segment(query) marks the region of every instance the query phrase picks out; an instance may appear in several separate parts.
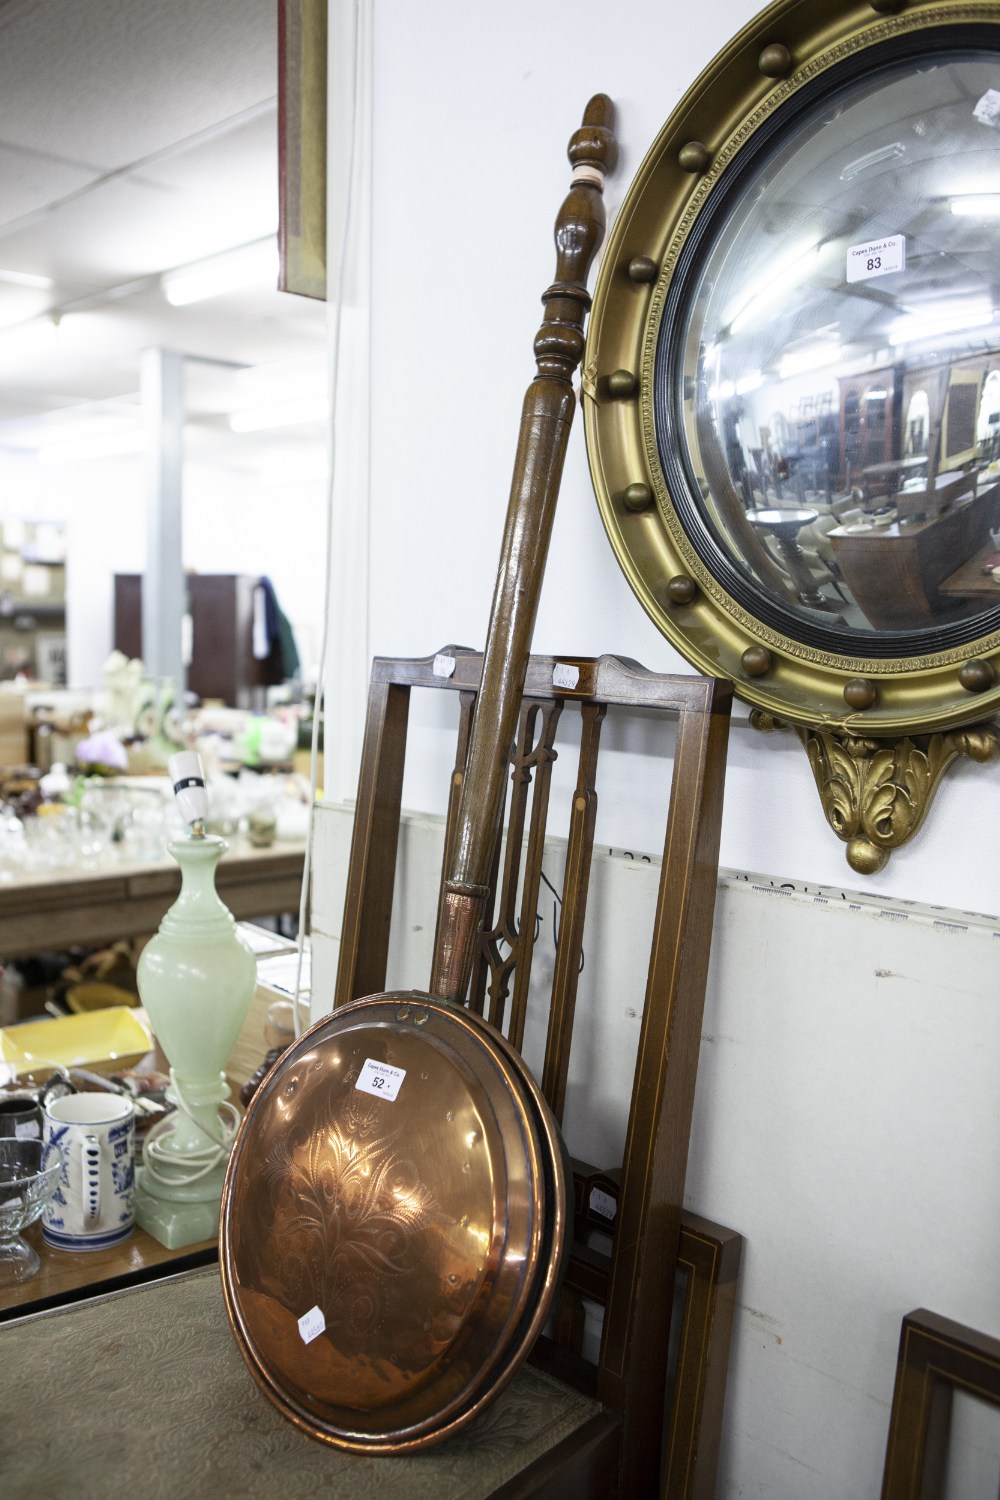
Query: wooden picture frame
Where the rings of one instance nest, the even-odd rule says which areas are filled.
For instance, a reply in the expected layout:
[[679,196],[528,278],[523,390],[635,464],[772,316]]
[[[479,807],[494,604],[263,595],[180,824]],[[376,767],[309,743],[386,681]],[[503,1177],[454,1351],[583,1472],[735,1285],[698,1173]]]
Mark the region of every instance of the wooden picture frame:
[[1000,1407],[1000,1340],[921,1308],[903,1317],[884,1471],[881,1500],[932,1500],[941,1493],[946,1461],[952,1399],[956,1389]]
[[668,1395],[668,1413],[661,1479],[661,1500],[713,1500],[716,1490],[737,1288],[743,1240],[740,1234],[685,1210],[682,1215],[677,1267],[685,1286],[674,1379]]
[[[685,1209],[681,1216],[661,1463],[660,1500],[715,1500],[743,1235]],[[573,1159],[575,1234],[564,1281],[564,1300],[559,1314],[565,1319],[555,1336],[579,1352],[583,1335],[583,1297],[606,1306],[609,1256],[590,1241],[594,1229],[608,1234],[617,1214],[622,1170],[599,1171],[581,1160]]]
[[279,289],[321,300],[326,299],[327,0],[278,0],[279,237]]

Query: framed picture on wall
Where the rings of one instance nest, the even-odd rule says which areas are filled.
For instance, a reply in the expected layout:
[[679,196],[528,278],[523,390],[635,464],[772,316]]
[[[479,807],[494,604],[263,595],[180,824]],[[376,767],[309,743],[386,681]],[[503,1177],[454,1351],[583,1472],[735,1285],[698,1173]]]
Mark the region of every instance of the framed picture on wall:
[[322,300],[326,299],[326,236],[327,10],[325,0],[279,0],[279,219],[280,289]]

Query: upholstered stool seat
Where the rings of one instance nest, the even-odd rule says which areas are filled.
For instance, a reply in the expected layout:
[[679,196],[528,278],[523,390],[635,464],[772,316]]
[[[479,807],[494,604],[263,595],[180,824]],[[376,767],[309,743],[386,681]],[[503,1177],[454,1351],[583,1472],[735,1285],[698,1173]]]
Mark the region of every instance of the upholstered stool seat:
[[230,1497],[358,1500],[393,1495],[413,1500],[468,1500],[491,1495],[601,1413],[600,1405],[530,1366],[523,1367],[501,1397],[469,1428],[435,1448],[405,1457],[358,1457],[303,1435],[270,1404],[247,1372],[228,1325],[217,1272],[208,1269],[29,1319],[0,1330],[1,1407],[0,1470],[4,1500],[34,1500],[43,1495],[72,1495],[75,1500],[107,1500],[108,1496],[137,1495],[146,1500],[226,1500]]

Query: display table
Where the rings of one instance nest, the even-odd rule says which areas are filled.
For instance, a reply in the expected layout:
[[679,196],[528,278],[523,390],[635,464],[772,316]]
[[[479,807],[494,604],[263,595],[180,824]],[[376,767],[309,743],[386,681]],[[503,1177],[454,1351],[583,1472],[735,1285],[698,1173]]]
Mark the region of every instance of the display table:
[[[0,883],[0,959],[13,959],[76,946],[94,947],[121,939],[152,934],[180,889],[180,873],[176,864],[165,854],[161,862],[103,865],[92,870],[60,868]],[[217,869],[216,888],[221,899],[238,920],[298,911],[305,850],[304,842],[279,842],[262,850],[235,839]]]
[[25,1315],[121,1289],[182,1271],[215,1264],[217,1260],[217,1241],[212,1239],[176,1250],[167,1249],[138,1226],[125,1242],[96,1251],[80,1252],[55,1249],[44,1242],[41,1222],[35,1222],[23,1236],[39,1255],[42,1264],[35,1276],[20,1284],[0,1286],[0,1323]]
[[[69,1495],[86,1500],[133,1492],[152,1500],[212,1500],[231,1495],[270,1500],[279,1495],[307,1497],[405,1495],[410,1500],[483,1500],[528,1474],[545,1474],[563,1439],[582,1431],[598,1442],[611,1421],[596,1401],[529,1364],[519,1370],[507,1390],[469,1427],[435,1449],[408,1457],[355,1456],[326,1446],[298,1431],[261,1393],[246,1370],[226,1318],[213,1240],[170,1251],[139,1229],[122,1245],[92,1253],[59,1252],[45,1246],[37,1223],[25,1235],[41,1253],[41,1270],[23,1286],[0,1288],[0,1490],[5,1500],[37,1500],[38,1495]],[[274,992],[260,985],[228,1069],[232,1080],[260,1060],[262,1014]]]
[[881,630],[905,630],[931,627],[952,617],[957,600],[953,589],[945,599],[940,586],[990,544],[990,530],[1000,522],[1000,485],[994,483],[968,500],[963,500],[933,518],[902,527],[898,521],[862,532],[843,525],[827,533],[844,580],[871,626]]
[[355,1456],[329,1447],[303,1434],[277,1411],[250,1379],[229,1328],[217,1273],[208,1270],[35,1317],[0,1328],[0,1471],[4,1500],[37,1500],[41,1496],[71,1496],[78,1500],[134,1495],[150,1500],[216,1500],[232,1496],[300,1500],[397,1496],[412,1500],[468,1500],[493,1495],[530,1469],[545,1471],[546,1459],[570,1433],[606,1422],[597,1402],[524,1365],[501,1397],[475,1423],[439,1447],[410,1457]]
[[983,572],[987,560],[1000,555],[991,539],[977,551],[971,559],[937,585],[940,593],[958,595],[963,597],[980,596],[995,603],[1000,601],[1000,583],[992,577],[991,572]]
[[[41,1266],[35,1275],[19,1285],[0,1285],[0,1323],[29,1314],[94,1297],[184,1271],[217,1263],[217,1241],[212,1238],[171,1251],[138,1226],[125,1242],[96,1251],[84,1252],[58,1250],[44,1243],[40,1221],[26,1229],[24,1236],[40,1256]],[[276,999],[276,991],[259,983],[242,1029],[225,1068],[235,1102],[241,1085],[255,1071],[265,1054],[264,1026],[267,1006]],[[147,1060],[161,1070],[167,1065],[161,1053],[154,1051]]]

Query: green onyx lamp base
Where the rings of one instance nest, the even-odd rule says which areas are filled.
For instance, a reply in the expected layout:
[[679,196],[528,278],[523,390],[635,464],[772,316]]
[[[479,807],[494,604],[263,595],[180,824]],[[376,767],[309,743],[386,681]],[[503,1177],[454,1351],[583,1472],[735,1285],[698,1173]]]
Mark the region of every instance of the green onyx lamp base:
[[217,1170],[193,1183],[178,1183],[167,1187],[151,1179],[146,1169],[140,1169],[137,1175],[135,1198],[136,1223],[167,1248],[172,1250],[217,1237],[221,1195],[225,1168],[223,1163]]
[[247,1014],[256,984],[256,960],[214,888],[214,870],[227,846],[222,839],[194,836],[171,842],[168,848],[181,870],[181,893],[143,950],[137,970],[138,988],[158,1041],[170,1064],[171,1081],[165,1095],[177,1110],[152,1128],[143,1148],[143,1166],[137,1174],[136,1205],[138,1224],[170,1250],[217,1237],[221,1195],[230,1143],[240,1115],[231,1103],[224,1068]]

